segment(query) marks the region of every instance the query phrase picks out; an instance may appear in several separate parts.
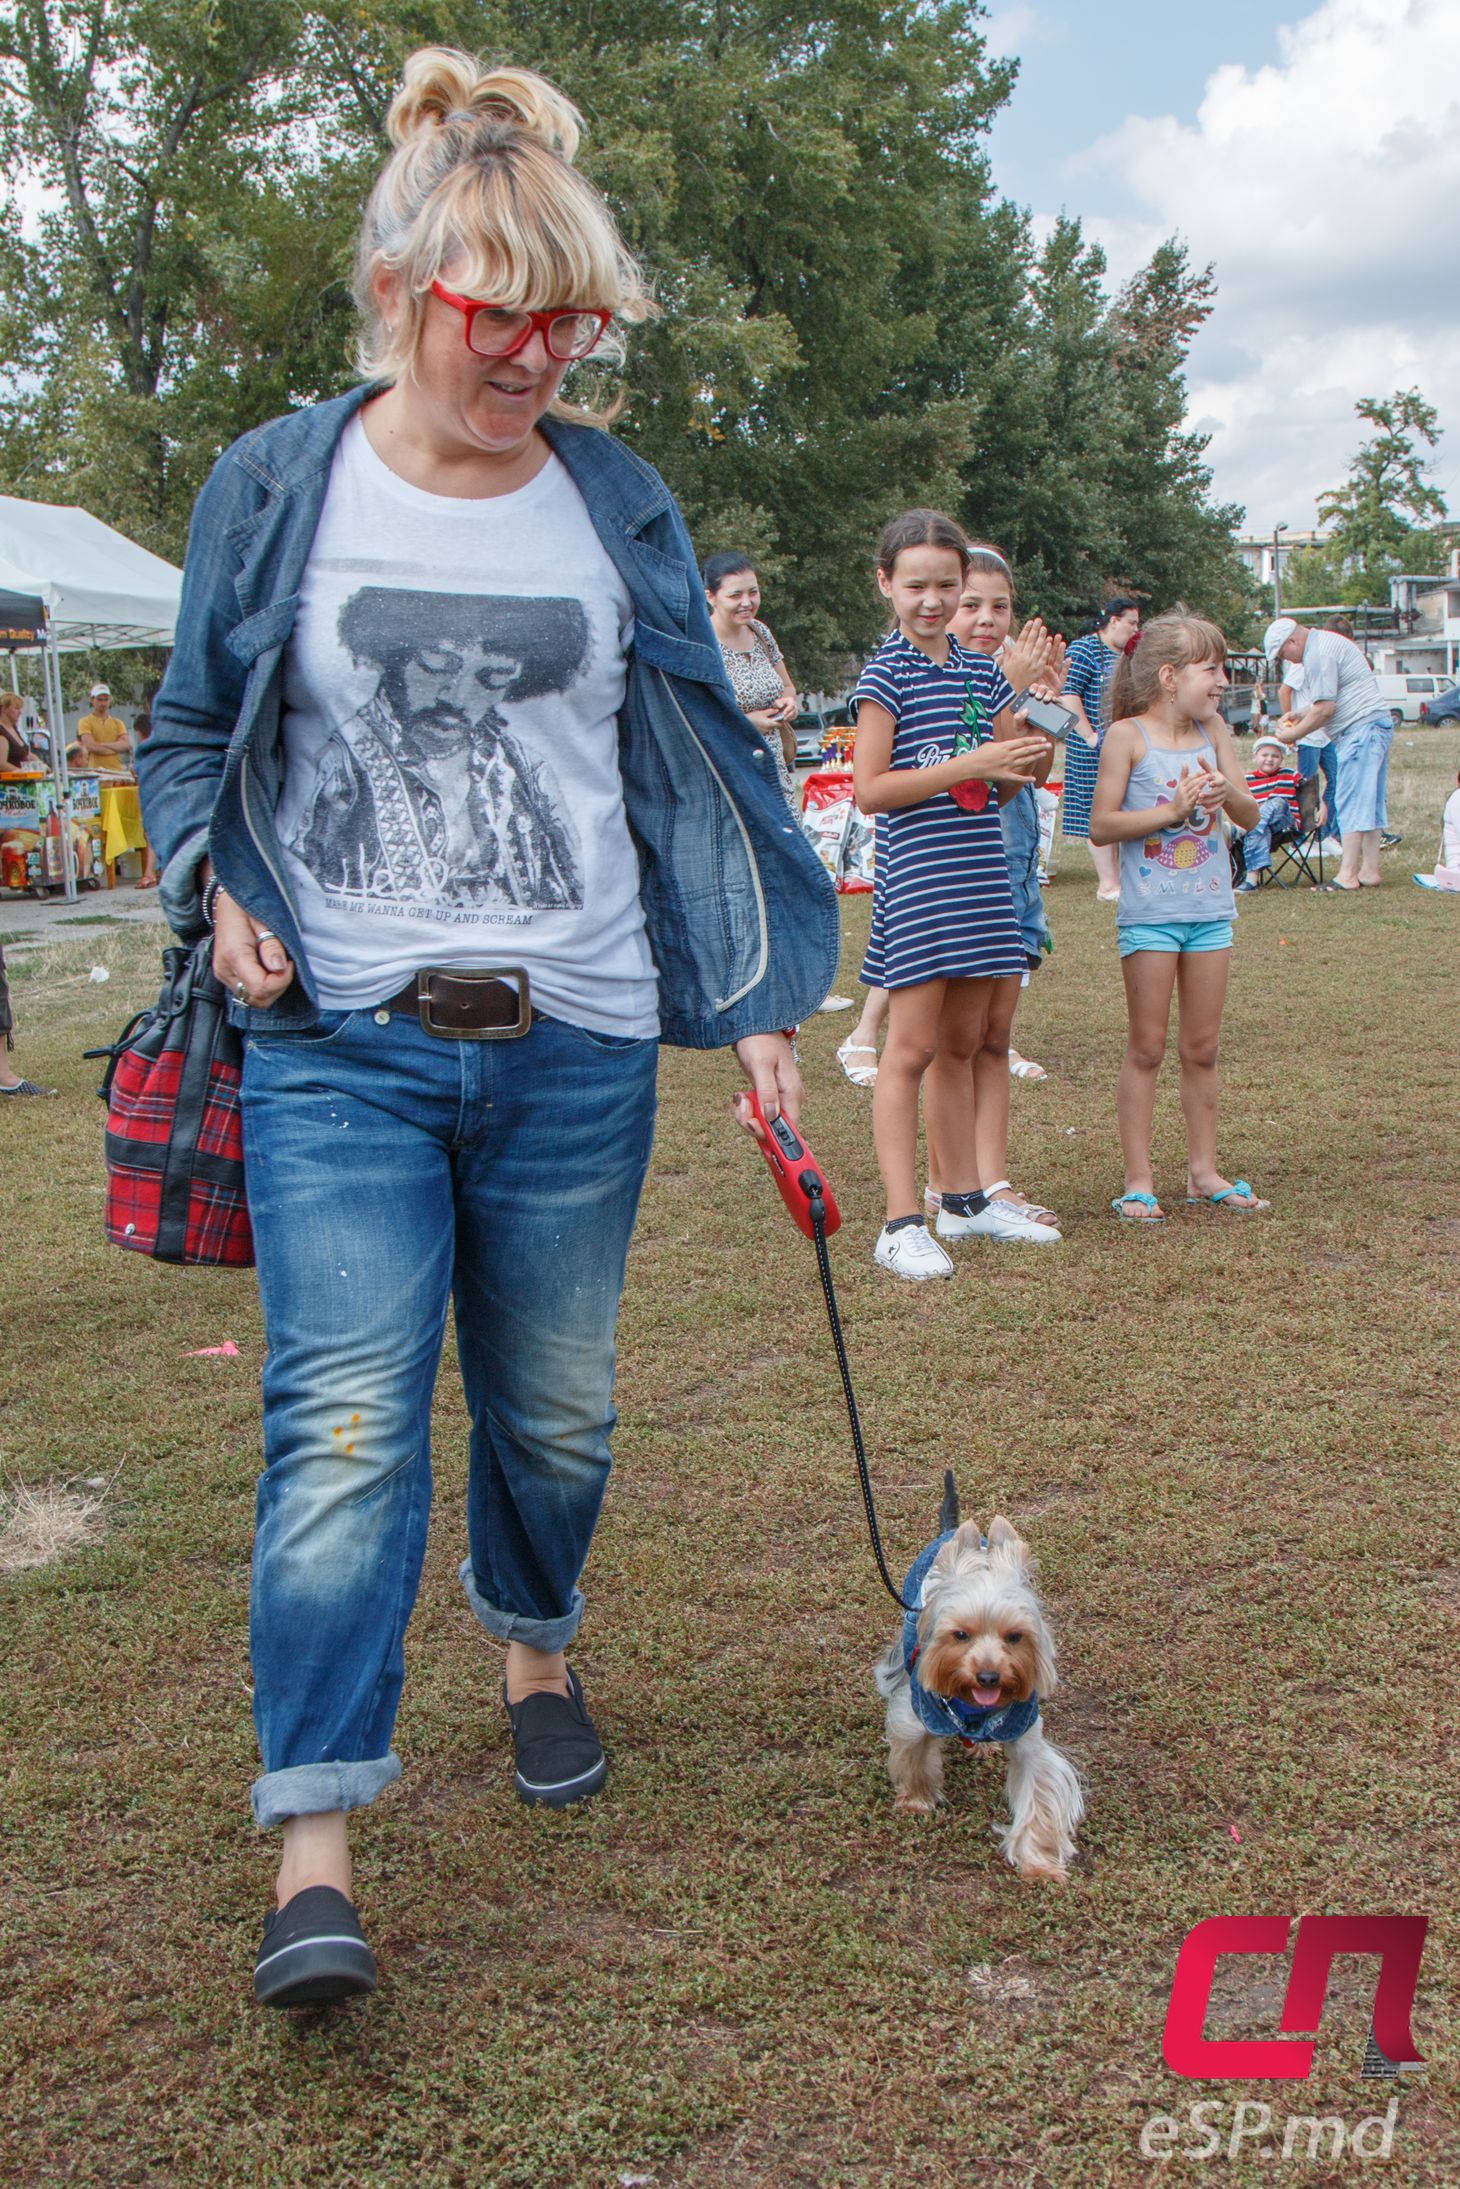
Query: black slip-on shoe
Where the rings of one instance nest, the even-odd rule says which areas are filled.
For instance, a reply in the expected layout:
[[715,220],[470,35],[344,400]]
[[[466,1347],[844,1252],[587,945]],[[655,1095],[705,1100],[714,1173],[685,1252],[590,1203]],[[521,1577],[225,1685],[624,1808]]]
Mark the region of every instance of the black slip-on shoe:
[[503,1699],[511,1727],[516,1757],[515,1787],[523,1804],[564,1807],[590,1798],[602,1788],[606,1777],[606,1761],[601,1742],[587,1713],[577,1675],[569,1670],[570,1697],[550,1693],[532,1694],[516,1705],[508,1701],[504,1685]]
[[259,2004],[280,2008],[334,2002],[375,1990],[377,1979],[376,1962],[364,1938],[352,1903],[335,1888],[320,1886],[302,1889],[282,1908],[268,1913],[254,1971],[254,1994]]

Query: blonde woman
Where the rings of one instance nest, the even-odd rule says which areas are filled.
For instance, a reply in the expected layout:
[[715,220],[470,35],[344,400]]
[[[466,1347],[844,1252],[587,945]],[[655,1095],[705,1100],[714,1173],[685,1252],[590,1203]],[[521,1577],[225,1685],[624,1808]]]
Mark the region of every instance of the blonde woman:
[[162,865],[161,900],[184,935],[214,923],[214,962],[246,1034],[243,1103],[248,1184],[268,1345],[252,1603],[254,1711],[264,1768],[252,1791],[255,1821],[284,1832],[277,1892],[255,1968],[255,1996],[281,2007],[372,1989],[377,1972],[352,1902],[346,1818],[400,1775],[391,1736],[429,1515],[429,1410],[447,1313],[452,1309],[472,1428],[462,1581],[470,1611],[505,1653],[504,1699],[520,1798],[564,1807],[603,1786],[604,1752],[565,1654],[585,1609],[578,1585],[608,1475],[615,1314],[653,1125],[657,1042],[735,1049],[768,1114],[796,1115],[802,1090],[785,1029],[814,1010],[832,981],[839,937],[830,884],[786,814],[763,738],[732,703],[683,520],[658,475],[560,397],[572,361],[618,351],[618,328],[652,309],[644,280],[601,199],[573,166],[581,119],[540,77],[434,48],[412,56],[388,123],[394,147],[366,207],[358,258],[362,386],[250,434],[219,461],[194,515],[176,648],[140,759],[148,831]]

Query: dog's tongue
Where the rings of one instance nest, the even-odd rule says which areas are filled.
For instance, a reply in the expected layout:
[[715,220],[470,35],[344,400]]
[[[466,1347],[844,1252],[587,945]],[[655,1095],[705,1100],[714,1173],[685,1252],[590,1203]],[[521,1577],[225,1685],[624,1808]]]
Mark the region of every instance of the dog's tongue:
[[991,1691],[975,1690],[972,1699],[975,1706],[984,1709],[991,1709],[997,1706],[1000,1700],[1000,1691],[996,1689]]

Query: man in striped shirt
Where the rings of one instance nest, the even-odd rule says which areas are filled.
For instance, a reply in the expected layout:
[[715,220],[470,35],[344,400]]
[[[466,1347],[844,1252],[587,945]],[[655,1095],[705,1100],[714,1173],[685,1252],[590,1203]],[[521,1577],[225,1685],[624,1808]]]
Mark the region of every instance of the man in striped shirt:
[[1299,777],[1280,738],[1260,735],[1253,747],[1253,768],[1247,775],[1247,786],[1258,802],[1259,818],[1257,825],[1243,835],[1244,879],[1238,886],[1239,892],[1253,892],[1260,886],[1258,876],[1270,867],[1273,835],[1294,832],[1299,825],[1298,800]]

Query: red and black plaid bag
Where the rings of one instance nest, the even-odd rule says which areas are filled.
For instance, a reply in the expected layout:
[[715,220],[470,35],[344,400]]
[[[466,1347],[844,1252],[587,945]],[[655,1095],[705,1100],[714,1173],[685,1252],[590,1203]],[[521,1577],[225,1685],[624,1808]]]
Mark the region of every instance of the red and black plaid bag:
[[111,1049],[89,1052],[111,1058],[99,1094],[107,1104],[105,1232],[110,1242],[173,1263],[247,1266],[255,1259],[245,1194],[239,1097],[242,1058],[241,1037],[227,1021],[224,994],[211,965],[212,938],[207,936],[192,947],[174,946],[162,952],[166,977],[158,1002],[131,1020]]

